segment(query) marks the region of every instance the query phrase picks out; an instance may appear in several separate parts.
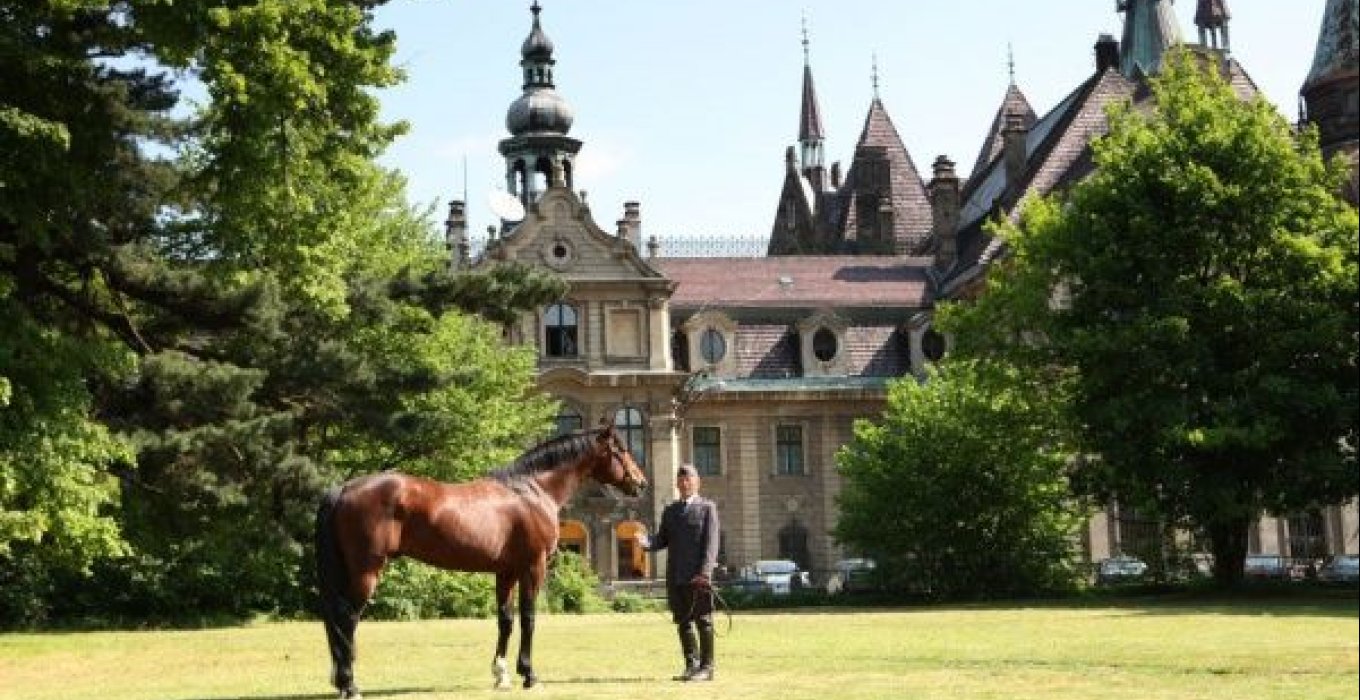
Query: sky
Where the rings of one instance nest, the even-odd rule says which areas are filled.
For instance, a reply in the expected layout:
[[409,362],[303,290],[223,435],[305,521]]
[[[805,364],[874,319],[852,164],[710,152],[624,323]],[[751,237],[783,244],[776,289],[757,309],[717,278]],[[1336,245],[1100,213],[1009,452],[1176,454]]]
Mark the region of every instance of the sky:
[[[1102,32],[1121,36],[1123,18],[1112,0],[802,0],[541,0],[543,29],[554,45],[556,89],[576,111],[570,135],[584,142],[576,163],[575,190],[585,190],[596,224],[612,233],[627,201],[640,201],[644,238],[768,237],[783,180],[785,148],[796,144],[804,60],[803,23],[826,137],[826,161],[848,167],[874,92],[872,67],[877,66],[878,93],[923,178],[929,180],[931,163],[942,153],[956,162],[960,177],[968,174],[1009,82],[1008,55],[1013,56],[1015,81],[1041,117],[1094,72],[1093,44]],[[470,232],[480,232],[498,221],[487,203],[495,190],[505,190],[504,161],[495,148],[506,132],[505,111],[521,93],[520,48],[531,27],[530,0],[394,0],[376,11],[376,24],[397,33],[396,64],[408,74],[404,84],[379,92],[385,121],[406,120],[411,131],[389,149],[382,163],[405,174],[413,204],[436,204],[441,222],[449,200],[466,198]],[[1325,0],[1229,0],[1231,50],[1261,90],[1292,122],[1298,115],[1298,93],[1312,62]],[[1174,3],[1184,40],[1197,43],[1194,0]]]

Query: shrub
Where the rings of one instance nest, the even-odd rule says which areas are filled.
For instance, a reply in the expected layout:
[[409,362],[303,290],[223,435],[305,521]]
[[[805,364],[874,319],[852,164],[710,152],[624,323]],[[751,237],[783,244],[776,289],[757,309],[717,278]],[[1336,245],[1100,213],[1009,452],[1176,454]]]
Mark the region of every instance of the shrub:
[[606,611],[608,607],[598,591],[600,583],[599,578],[581,556],[569,550],[558,550],[551,563],[545,593],[547,609],[552,612],[584,613]]
[[479,618],[492,616],[495,610],[494,579],[490,575],[447,571],[406,559],[394,561],[385,570],[374,599],[365,612],[365,616],[373,619],[408,620],[448,617],[461,618]]

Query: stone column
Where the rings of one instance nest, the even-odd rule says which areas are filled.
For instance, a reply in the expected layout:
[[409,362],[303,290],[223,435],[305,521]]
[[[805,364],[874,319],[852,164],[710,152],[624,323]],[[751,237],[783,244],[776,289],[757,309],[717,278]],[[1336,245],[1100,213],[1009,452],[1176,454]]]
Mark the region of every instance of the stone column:
[[672,371],[669,331],[670,325],[667,298],[657,295],[648,298],[648,345],[649,369],[655,371]]
[[[680,456],[678,438],[678,421],[668,412],[654,409],[649,417],[649,440],[648,444],[652,502],[650,513],[641,514],[651,531],[655,531],[664,508],[677,497],[675,482]],[[664,575],[666,563],[666,550],[655,553],[655,572],[659,575]]]

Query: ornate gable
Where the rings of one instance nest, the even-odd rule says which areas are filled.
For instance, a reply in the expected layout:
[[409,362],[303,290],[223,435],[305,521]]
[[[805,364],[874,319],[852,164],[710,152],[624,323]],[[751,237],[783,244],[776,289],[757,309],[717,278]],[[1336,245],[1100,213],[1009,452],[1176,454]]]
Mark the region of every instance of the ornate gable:
[[536,201],[528,207],[525,218],[505,235],[488,246],[487,257],[498,260],[512,260],[551,268],[569,280],[664,280],[662,275],[641,258],[633,242],[628,237],[608,234],[595,223],[588,207],[571,191],[564,187],[550,188]]

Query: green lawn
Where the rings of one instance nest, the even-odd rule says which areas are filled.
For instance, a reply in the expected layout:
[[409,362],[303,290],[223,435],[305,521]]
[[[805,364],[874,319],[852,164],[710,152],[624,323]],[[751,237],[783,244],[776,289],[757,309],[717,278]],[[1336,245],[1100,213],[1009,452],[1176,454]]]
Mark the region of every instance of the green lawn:
[[[894,609],[737,613],[729,635],[724,619],[719,638],[719,679],[713,684],[679,684],[668,679],[679,668],[672,626],[662,613],[539,616],[536,662],[543,683],[533,696],[598,700],[651,698],[818,699],[1190,700],[1351,700],[1360,692],[1359,616],[1354,595],[1340,600],[1235,601],[1230,603],[1163,602],[959,606]],[[324,637],[319,623],[261,623],[238,628],[190,631],[0,634],[0,700],[216,700],[220,699],[307,700],[331,697]],[[443,698],[502,698],[525,691],[493,692],[489,670],[495,623],[489,619],[411,623],[364,622],[359,628],[358,677],[366,697],[412,700]]]

